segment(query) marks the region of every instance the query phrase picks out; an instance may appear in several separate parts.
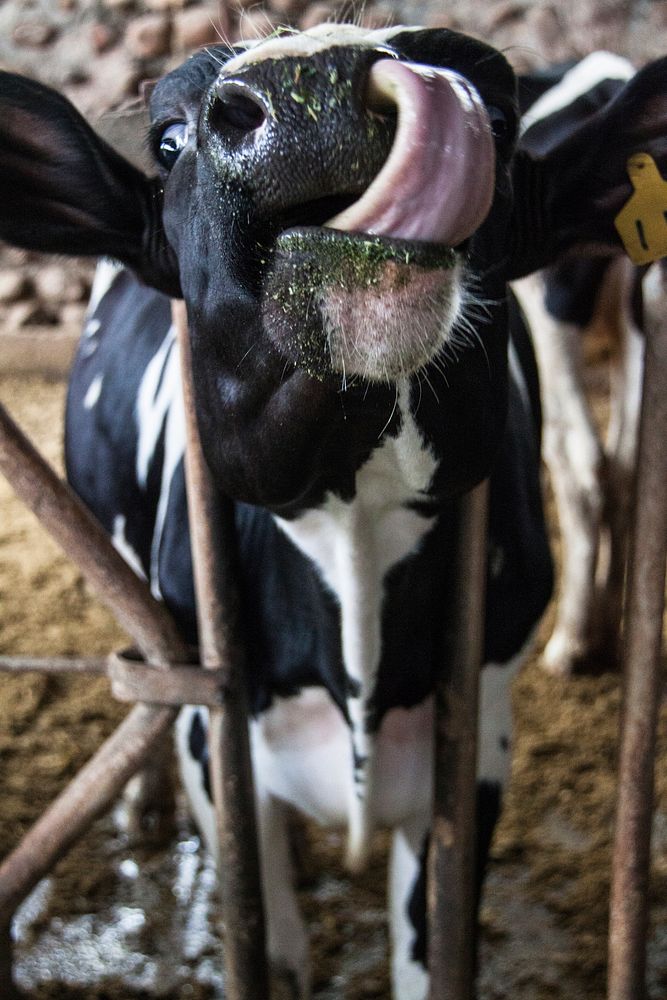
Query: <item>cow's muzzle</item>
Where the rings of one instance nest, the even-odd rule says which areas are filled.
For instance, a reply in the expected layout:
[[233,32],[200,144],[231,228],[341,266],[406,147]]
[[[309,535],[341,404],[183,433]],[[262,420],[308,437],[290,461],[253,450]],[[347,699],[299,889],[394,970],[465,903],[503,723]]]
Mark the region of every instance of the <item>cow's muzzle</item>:
[[477,229],[488,213],[493,197],[495,173],[494,147],[490,124],[481,98],[465,79],[453,71],[402,62],[376,50],[332,47],[307,58],[289,57],[252,62],[228,74],[224,67],[209,96],[202,120],[204,145],[218,158],[222,179],[246,188],[259,215],[280,221],[279,229],[326,224],[339,229],[458,246]]

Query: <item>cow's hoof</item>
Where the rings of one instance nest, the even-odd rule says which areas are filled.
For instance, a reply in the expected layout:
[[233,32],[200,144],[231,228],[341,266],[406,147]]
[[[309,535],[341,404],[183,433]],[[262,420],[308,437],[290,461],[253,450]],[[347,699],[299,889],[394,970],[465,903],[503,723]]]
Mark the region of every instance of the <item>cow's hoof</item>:
[[577,664],[581,662],[583,657],[582,651],[578,648],[567,638],[560,633],[554,632],[546,646],[541,661],[542,668],[550,675],[564,678],[572,676],[575,672]]

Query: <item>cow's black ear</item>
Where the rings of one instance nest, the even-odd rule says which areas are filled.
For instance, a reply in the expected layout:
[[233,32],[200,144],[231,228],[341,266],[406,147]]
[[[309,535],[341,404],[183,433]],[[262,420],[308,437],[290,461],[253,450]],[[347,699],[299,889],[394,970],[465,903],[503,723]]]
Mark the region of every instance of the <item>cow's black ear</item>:
[[120,156],[92,130],[70,102],[51,88],[15,74],[0,71],[0,239],[27,249],[75,255],[111,256],[131,266],[147,283],[177,294],[178,281],[172,253],[162,233],[161,214],[162,193],[158,180],[150,179]]
[[667,178],[667,56],[641,69],[609,102],[541,159],[519,150],[513,167],[514,198],[512,277],[517,277],[552,263],[568,249],[585,246],[619,250],[623,245],[613,222],[634,191],[628,175],[628,161],[633,154],[646,153],[653,158],[663,178]]

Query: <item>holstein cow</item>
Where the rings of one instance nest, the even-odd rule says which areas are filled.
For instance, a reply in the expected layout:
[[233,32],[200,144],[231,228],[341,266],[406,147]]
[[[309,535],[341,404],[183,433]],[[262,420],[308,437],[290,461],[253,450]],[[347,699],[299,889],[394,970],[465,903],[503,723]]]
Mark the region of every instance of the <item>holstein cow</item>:
[[[652,100],[666,78],[664,62],[636,77],[594,127],[566,140],[543,162],[515,152],[517,113],[514,76],[502,54],[454,31],[324,25],[302,34],[280,34],[247,48],[219,46],[199,53],[159,82],[152,95],[150,144],[158,177],[149,179],[100,142],[66,100],[41,85],[4,73],[0,78],[0,236],[20,245],[59,252],[107,255],[126,267],[102,266],[72,377],[66,422],[68,476],[130,560],[174,611],[186,635],[196,637],[183,474],[183,414],[168,296],[183,296],[188,308],[197,413],[205,455],[218,484],[235,499],[264,883],[271,958],[300,999],[308,995],[307,934],[295,900],[287,841],[286,806],[295,806],[323,824],[348,826],[350,863],[360,865],[375,827],[394,829],[390,890],[394,996],[406,1000],[426,997],[423,859],[431,806],[432,693],[454,586],[452,563],[457,497],[491,473],[490,535],[479,774],[480,845],[488,844],[507,771],[510,734],[509,682],[517,659],[550,595],[552,576],[539,492],[539,392],[529,341],[519,323],[509,345],[506,282],[548,263],[574,242],[616,240],[610,218],[630,192],[625,171],[626,156],[646,140],[657,155],[666,109]],[[205,712],[191,707],[179,719],[181,766],[199,824],[211,840]]]
[[[645,269],[637,270],[620,251],[603,253],[598,246],[593,254],[570,254],[543,271],[515,283],[514,288],[529,324],[538,362],[544,418],[544,458],[550,470],[562,538],[562,571],[556,625],[542,657],[546,670],[567,675],[578,666],[596,661],[610,665],[617,663],[625,569],[625,559],[633,485],[644,350],[641,283]],[[629,61],[607,52],[596,52],[571,66],[519,78],[522,147],[534,156],[543,156],[615,97],[636,72]],[[607,334],[614,346],[610,383],[610,420],[604,444],[585,396],[583,362],[583,339],[586,330]]]

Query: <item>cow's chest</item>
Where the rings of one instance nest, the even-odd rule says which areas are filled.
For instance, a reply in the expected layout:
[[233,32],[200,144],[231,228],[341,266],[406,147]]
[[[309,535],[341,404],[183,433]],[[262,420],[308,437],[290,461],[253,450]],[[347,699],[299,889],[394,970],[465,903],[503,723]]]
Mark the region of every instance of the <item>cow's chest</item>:
[[[417,649],[415,622],[428,626],[431,615],[430,584],[422,579],[432,565],[442,574],[440,559],[424,559],[428,547],[434,545],[434,517],[422,513],[437,464],[409,409],[409,384],[399,387],[397,402],[401,415],[399,434],[382,442],[357,474],[355,497],[347,502],[331,494],[320,507],[291,520],[274,518],[279,531],[299,553],[298,561],[268,568],[265,559],[287,554],[279,547],[261,548],[250,561],[263,567],[261,576],[273,579],[271,594],[279,593],[282,571],[292,580],[305,558],[336,609],[334,634],[325,644],[332,663],[341,662],[345,678],[329,688],[322,664],[308,672],[301,663],[290,677],[290,667],[266,645],[266,659],[256,664],[265,671],[265,704],[251,724],[252,746],[258,795],[285,800],[324,825],[349,826],[349,857],[359,861],[367,847],[369,835],[376,826],[394,826],[407,816],[427,810],[431,794],[432,706],[427,683],[413,684],[422,650]],[[267,615],[275,631],[275,642],[286,654],[290,649],[284,630],[307,631],[323,627],[322,607],[290,585],[289,626],[277,619],[264,598],[254,608],[256,628],[260,616]],[[419,561],[419,586],[404,587],[399,599],[392,588],[391,577],[398,564],[411,565],[415,555]],[[375,704],[384,704],[380,722],[368,725]],[[246,557],[251,553],[253,533],[245,534]],[[397,697],[395,683],[397,671],[401,676],[401,689]],[[193,772],[194,785],[200,786],[202,777]],[[388,646],[391,650],[391,669],[387,672]],[[186,737],[186,723],[181,721],[181,731]],[[419,628],[419,638],[429,628]]]
[[[323,688],[307,689],[295,698],[277,700],[256,724],[254,738],[258,769],[274,794],[293,802],[323,822],[339,822],[350,815],[351,803],[362,801],[371,822],[391,823],[406,810],[408,798],[412,811],[415,784],[420,785],[428,802],[429,781],[423,779],[430,755],[429,707],[394,708],[384,716],[378,734],[369,733],[367,722],[382,679],[379,672],[386,637],[383,619],[387,580],[392,569],[419,549],[436,519],[417,512],[413,505],[426,498],[437,462],[422,438],[409,408],[409,385],[400,386],[397,402],[401,412],[401,429],[396,437],[386,439],[357,474],[355,498],[348,502],[331,495],[321,507],[278,525],[317,568],[322,580],[338,604],[340,620],[340,645],[346,681],[345,715]],[[403,667],[408,674],[412,665],[407,661]]]
[[[323,826],[344,826],[349,818],[349,803],[355,792],[354,771],[351,760],[350,727],[326,691],[320,688],[310,688],[291,698],[279,699],[252,725],[252,747],[258,791],[288,802]],[[432,698],[428,699],[412,709],[395,708],[386,713],[375,740],[372,772],[368,777],[367,804],[374,825],[392,827],[414,814],[429,809],[432,780]]]

